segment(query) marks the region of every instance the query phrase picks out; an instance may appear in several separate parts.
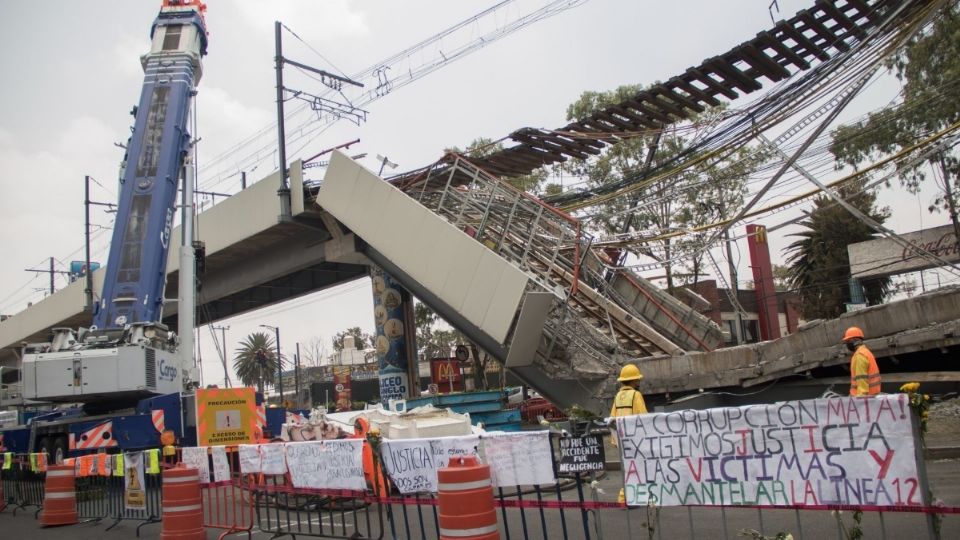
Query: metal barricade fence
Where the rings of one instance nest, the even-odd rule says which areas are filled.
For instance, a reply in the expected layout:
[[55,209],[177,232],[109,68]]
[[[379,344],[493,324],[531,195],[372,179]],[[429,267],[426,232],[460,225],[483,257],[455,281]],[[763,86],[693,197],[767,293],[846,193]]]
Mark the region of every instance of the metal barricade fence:
[[[226,535],[246,533],[249,539],[254,525],[254,502],[250,492],[245,489],[240,473],[238,451],[237,446],[227,446],[225,451],[229,468],[230,482],[218,482],[212,481],[206,484],[201,478],[201,498],[204,511],[204,527],[223,530],[218,538],[222,540]],[[208,454],[208,470],[214,471],[212,455]]]
[[125,481],[124,476],[114,474],[106,478],[108,498],[108,517],[114,521],[105,529],[110,530],[123,521],[141,521],[136,530],[136,534],[139,538],[140,530],[143,526],[162,522],[162,474],[144,474],[145,509],[135,509],[127,508],[125,497]]
[[0,475],[3,481],[4,494],[15,516],[18,510],[36,507],[34,518],[42,511],[45,492],[46,467],[37,460],[37,454],[20,454],[12,454],[9,468],[0,470]]
[[100,475],[78,474],[76,478],[75,488],[78,514],[79,519],[86,522],[98,522],[110,516],[110,508],[112,497],[110,490],[110,477]]
[[257,526],[260,531],[273,533],[275,537],[285,535],[351,539],[378,539],[384,536],[382,506],[377,502],[381,495],[374,489],[366,492],[334,489],[306,489],[294,488],[288,475],[248,475],[241,476],[237,485],[252,496]]
[[[861,532],[868,538],[900,538],[909,530],[912,537],[960,538],[960,523],[949,514],[960,513],[957,507],[903,507],[887,508],[863,506],[773,507],[726,506],[628,507],[615,501],[622,483],[621,472],[559,474],[557,484],[494,489],[500,535],[507,540],[528,539],[677,538],[785,538],[788,533],[796,540],[804,538],[852,538]],[[393,489],[388,478],[386,493],[377,493],[373,486],[365,492],[334,490],[310,490],[294,488],[288,475],[241,475],[235,486],[252,497],[257,527],[276,536],[282,535],[343,538],[439,539],[438,497],[434,494],[401,495]],[[940,522],[939,532],[932,529],[927,516],[933,512],[948,516]],[[373,466],[381,473],[378,455]],[[557,471],[557,456],[554,452],[553,465]]]

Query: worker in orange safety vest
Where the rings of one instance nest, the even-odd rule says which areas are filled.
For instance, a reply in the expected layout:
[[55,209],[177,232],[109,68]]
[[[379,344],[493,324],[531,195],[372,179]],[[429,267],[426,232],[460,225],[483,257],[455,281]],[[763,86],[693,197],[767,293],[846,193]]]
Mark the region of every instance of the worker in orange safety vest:
[[[617,381],[622,384],[615,398],[610,413],[610,417],[630,416],[647,413],[647,409],[642,395],[638,389],[639,381],[644,378],[638,367],[633,364],[625,364],[621,370]],[[623,504],[625,500],[624,490],[620,489],[617,502]],[[611,439],[612,446],[617,447],[617,438],[615,434]]]
[[848,350],[852,353],[850,367],[851,378],[850,383],[850,396],[870,396],[879,394],[881,386],[881,378],[874,354],[863,344],[864,334],[859,327],[849,327],[842,338]]

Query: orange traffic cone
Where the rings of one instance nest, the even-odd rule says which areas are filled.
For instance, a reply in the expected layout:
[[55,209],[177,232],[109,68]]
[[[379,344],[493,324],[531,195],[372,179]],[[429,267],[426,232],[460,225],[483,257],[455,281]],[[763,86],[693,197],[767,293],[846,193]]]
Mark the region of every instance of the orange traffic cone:
[[45,494],[40,520],[42,527],[78,524],[79,521],[77,509],[75,489],[75,469],[73,465],[50,465],[46,471]]
[[181,539],[188,540],[204,540],[206,536],[203,525],[203,509],[198,470],[193,468],[187,468],[181,464],[176,467],[163,470],[162,502],[163,506],[163,514],[161,540],[168,540]]

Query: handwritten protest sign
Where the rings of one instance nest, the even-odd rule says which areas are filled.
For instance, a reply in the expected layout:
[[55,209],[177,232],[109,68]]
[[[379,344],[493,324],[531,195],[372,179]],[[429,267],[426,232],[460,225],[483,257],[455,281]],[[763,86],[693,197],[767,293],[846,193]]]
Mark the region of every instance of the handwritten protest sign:
[[299,442],[285,443],[285,448],[287,465],[293,485],[297,488],[366,490],[362,459],[362,439],[344,439],[340,440]]
[[187,467],[198,469],[199,477],[199,481],[201,485],[210,484],[210,475],[208,455],[208,447],[186,447],[182,448],[182,461]]
[[438,488],[437,471],[441,468],[446,467],[452,457],[478,454],[479,436],[467,436],[465,437],[447,437],[423,439],[384,440],[381,446],[385,469],[401,493],[436,492]]
[[261,459],[259,447],[261,445],[245,445],[239,445],[239,451],[238,449],[240,470],[242,474],[255,473],[261,473]]
[[533,432],[505,433],[496,433],[484,435],[482,445],[485,459],[491,468],[491,478],[495,487],[526,485],[554,484],[557,480],[554,474],[552,450],[548,431],[535,431]]
[[213,467],[213,479],[216,484],[227,484],[231,482],[231,477],[229,464],[225,446],[215,446],[211,448],[211,455]]
[[559,464],[559,473],[578,472],[603,471],[605,466],[605,460],[603,442],[599,436],[592,435],[581,437],[564,437],[559,440],[560,459]]
[[282,444],[273,443],[269,444],[260,445],[261,463],[261,473],[266,474],[277,475],[286,473],[287,469],[285,460],[284,445]]
[[869,397],[849,397],[701,410],[688,410],[617,418],[627,505],[690,505],[832,505],[914,506],[923,504],[917,468],[911,413],[905,394]]

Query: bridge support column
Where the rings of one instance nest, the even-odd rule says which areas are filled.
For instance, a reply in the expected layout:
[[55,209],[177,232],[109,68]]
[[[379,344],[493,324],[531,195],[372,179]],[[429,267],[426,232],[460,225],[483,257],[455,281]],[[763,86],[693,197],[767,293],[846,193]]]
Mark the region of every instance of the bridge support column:
[[390,400],[400,400],[419,395],[419,369],[416,349],[415,324],[412,295],[388,274],[378,267],[371,266],[370,274],[372,281],[376,334],[374,345],[376,349],[379,363],[379,382],[381,402],[385,407],[389,406]]

